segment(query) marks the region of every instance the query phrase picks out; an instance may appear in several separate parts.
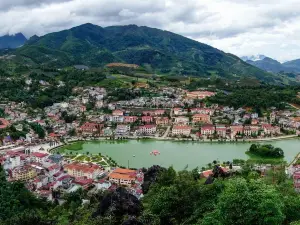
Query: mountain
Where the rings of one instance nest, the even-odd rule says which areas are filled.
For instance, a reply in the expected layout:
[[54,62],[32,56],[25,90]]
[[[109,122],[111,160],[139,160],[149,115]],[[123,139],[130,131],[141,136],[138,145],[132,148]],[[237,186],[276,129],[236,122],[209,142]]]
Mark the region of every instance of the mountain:
[[14,35],[7,35],[0,37],[0,49],[4,49],[8,48],[12,49],[17,48],[23,45],[27,40],[25,36],[21,33],[18,33]]
[[250,60],[246,61],[246,62],[259,68],[266,71],[276,73],[280,72],[285,70],[284,66],[279,62],[271,58],[267,57],[266,57],[261,60],[252,61]]
[[282,64],[284,67],[293,71],[300,73],[300,59],[294,59],[296,60],[289,61]]
[[278,62],[278,61],[268,57],[266,57],[261,60],[247,60],[246,62],[263,70],[268,72],[277,73],[300,73],[300,59],[298,59],[290,61],[283,63]]
[[24,57],[30,58],[34,62],[51,66],[61,67],[73,65],[84,65],[92,67],[104,66],[109,63],[116,62],[120,62],[134,64],[147,67],[151,66],[155,73],[183,75],[191,75],[207,77],[213,75],[237,79],[243,76],[252,77],[262,80],[271,81],[275,80],[274,76],[248,64],[236,56],[231,54],[226,53],[210,46],[167,31],[141,26],[132,25],[124,26],[113,26],[105,28],[91,24],[85,24],[70,29],[48,34],[41,37],[36,36],[28,41],[23,47],[17,49],[16,53]]
[[264,55],[253,55],[251,56],[242,56],[241,59],[245,61],[255,61],[262,60],[267,57]]

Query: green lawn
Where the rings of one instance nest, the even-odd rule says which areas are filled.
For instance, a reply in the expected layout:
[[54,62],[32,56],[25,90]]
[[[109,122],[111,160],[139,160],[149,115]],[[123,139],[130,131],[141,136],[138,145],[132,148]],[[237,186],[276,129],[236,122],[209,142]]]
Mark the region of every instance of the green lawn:
[[71,144],[65,146],[64,148],[71,151],[78,151],[84,149],[82,148],[83,142],[75,142]]

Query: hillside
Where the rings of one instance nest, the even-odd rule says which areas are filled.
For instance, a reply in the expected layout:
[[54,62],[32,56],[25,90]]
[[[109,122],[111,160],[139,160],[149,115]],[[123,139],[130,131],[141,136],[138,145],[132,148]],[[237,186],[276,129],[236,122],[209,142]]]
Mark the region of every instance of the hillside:
[[267,57],[264,58],[260,60],[253,61],[251,60],[247,60],[246,62],[259,68],[268,72],[279,73],[277,72],[283,71],[285,70],[284,66],[279,62],[271,58]]
[[27,40],[25,36],[21,33],[17,33],[19,34],[11,35],[7,35],[0,37],[0,49],[7,49],[5,48],[13,49],[22,46]]
[[45,35],[41,37],[36,36],[28,41],[23,47],[17,50],[17,54],[19,54],[30,59],[39,64],[46,64],[50,66],[62,67],[77,64],[83,64],[92,67],[104,66],[109,63],[124,63],[135,64],[149,68],[156,73],[183,75],[190,75],[206,77],[215,76],[238,79],[243,76],[254,77],[260,80],[272,82],[276,80],[274,76],[248,64],[232,54],[228,54],[210,46],[167,31],[146,27],[139,27],[135,25],[121,26],[115,26],[103,28],[92,24],[85,24],[71,29]]
[[267,57],[261,59],[255,60],[247,60],[246,61],[247,57],[242,57],[245,61],[246,62],[263,70],[268,72],[277,73],[283,72],[284,73],[300,73],[300,59],[298,59],[290,61],[283,63],[278,62],[278,61],[271,58]]

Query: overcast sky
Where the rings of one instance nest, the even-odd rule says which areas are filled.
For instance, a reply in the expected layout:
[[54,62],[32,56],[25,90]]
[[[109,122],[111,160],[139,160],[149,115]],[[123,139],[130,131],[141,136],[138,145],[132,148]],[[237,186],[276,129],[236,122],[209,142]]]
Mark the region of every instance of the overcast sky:
[[211,45],[222,50],[239,56],[257,54],[264,54],[278,60],[283,61],[300,58],[300,0],[0,0],[0,35],[22,32],[28,37],[35,34],[40,35],[68,28],[88,22],[103,26],[131,24],[144,25],[171,31]]

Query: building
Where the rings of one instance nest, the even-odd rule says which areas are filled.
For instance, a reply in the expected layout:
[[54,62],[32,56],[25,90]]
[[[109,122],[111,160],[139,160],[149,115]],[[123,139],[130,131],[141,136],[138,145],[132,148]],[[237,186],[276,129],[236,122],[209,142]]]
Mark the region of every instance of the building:
[[173,111],[174,115],[177,115],[175,116],[180,115],[184,115],[188,114],[188,111],[186,109],[178,108],[174,108]]
[[296,171],[296,173],[295,171],[293,175],[294,187],[297,192],[300,192],[300,171]]
[[179,135],[190,136],[191,132],[191,128],[190,126],[182,125],[176,125],[178,126],[173,126],[172,133],[172,135]]
[[81,177],[85,177],[91,179],[96,179],[96,178],[102,171],[101,167],[95,164],[90,163],[86,164],[74,162],[65,166],[64,167],[64,168],[70,176],[72,176],[76,178]]
[[30,166],[19,166],[21,167],[17,167],[12,170],[12,178],[15,180],[26,181],[32,179],[37,176],[35,169]]
[[244,129],[244,135],[249,136],[256,136],[258,135],[259,127],[257,126],[245,126]]
[[214,92],[204,91],[194,91],[192,92],[187,92],[186,94],[187,98],[194,99],[205,99],[203,98],[214,96],[215,94]]
[[110,115],[109,118],[110,123],[111,122],[118,123],[123,123],[124,121],[124,116],[114,115]]
[[116,131],[115,134],[118,135],[128,135],[130,131],[130,126],[128,125],[117,125]]
[[227,127],[224,125],[216,125],[216,133],[219,137],[224,138],[226,138]]
[[45,162],[48,158],[49,155],[46,153],[36,152],[34,152],[30,154],[31,159],[36,162],[41,163]]
[[151,116],[142,116],[142,122],[147,123],[152,123],[153,121],[153,117]]
[[209,108],[193,108],[189,110],[191,111],[190,112],[193,114],[206,114],[212,116],[214,114],[214,110]]
[[156,125],[143,125],[145,126],[140,126],[139,129],[139,133],[142,134],[148,135],[155,134],[156,132]]
[[231,138],[233,139],[237,136],[243,135],[244,129],[242,125],[232,125],[234,126],[230,126],[231,134]]
[[136,177],[136,171],[134,170],[124,169],[120,168],[116,168],[113,172],[109,174],[109,181],[116,184],[129,186],[130,185],[135,181]]
[[269,135],[279,134],[280,133],[280,129],[279,127],[275,127],[270,124],[262,124],[262,126],[261,126],[264,132],[264,134]]
[[193,117],[193,123],[210,123],[210,116],[206,114],[195,114]]
[[4,118],[0,118],[0,129],[4,129],[10,125],[10,123],[6,120]]
[[127,123],[133,123],[137,121],[138,119],[138,117],[136,116],[124,116],[124,122]]
[[112,113],[113,116],[123,116],[124,114],[125,113],[121,110],[114,110]]
[[80,131],[82,135],[94,135],[99,136],[101,132],[101,130],[104,126],[104,124],[102,124],[86,122],[87,123],[85,123],[79,128],[79,132]]
[[170,122],[169,118],[167,117],[157,117],[156,120],[156,125],[168,125]]
[[209,124],[207,125],[203,125],[201,128],[201,135],[209,136],[214,134],[215,132],[215,126]]
[[185,125],[189,124],[189,118],[188,117],[180,116],[178,117],[176,117],[174,121],[175,124],[181,124]]

